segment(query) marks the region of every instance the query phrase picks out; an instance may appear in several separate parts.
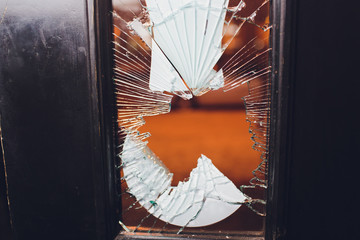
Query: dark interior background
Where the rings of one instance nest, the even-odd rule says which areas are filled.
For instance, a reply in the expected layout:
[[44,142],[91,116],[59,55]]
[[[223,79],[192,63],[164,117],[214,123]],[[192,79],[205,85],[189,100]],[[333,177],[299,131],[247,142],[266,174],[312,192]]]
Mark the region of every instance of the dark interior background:
[[356,217],[359,213],[359,190],[357,186],[358,176],[358,168],[354,165],[360,159],[358,154],[359,136],[359,114],[355,113],[359,110],[358,73],[359,55],[358,40],[353,34],[358,18],[358,9],[354,4],[339,5],[325,1],[297,1],[296,15],[293,62],[294,66],[292,74],[293,88],[293,114],[290,126],[291,153],[287,156],[290,161],[289,196],[287,239],[360,239],[359,222]]
[[[358,12],[355,3],[337,4],[322,0],[319,1],[274,1],[276,7],[274,17],[278,23],[285,22],[280,38],[283,38],[282,46],[276,46],[281,68],[278,87],[274,92],[279,98],[275,100],[277,105],[275,136],[273,140],[272,166],[274,171],[272,178],[276,194],[274,199],[270,199],[270,212],[268,225],[274,232],[268,231],[268,239],[360,239],[359,224],[357,217],[359,213],[358,169],[355,165],[359,159],[358,149],[359,139],[359,114],[355,113],[359,110],[358,75],[359,52],[358,41],[354,34],[358,19]],[[274,26],[277,31],[279,26]]]

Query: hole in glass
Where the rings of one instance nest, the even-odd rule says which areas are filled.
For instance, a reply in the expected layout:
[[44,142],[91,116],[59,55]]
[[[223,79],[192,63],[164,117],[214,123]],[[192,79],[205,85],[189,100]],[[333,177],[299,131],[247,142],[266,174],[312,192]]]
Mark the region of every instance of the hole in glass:
[[[261,218],[264,214],[266,179],[266,168],[269,98],[269,78],[270,68],[268,58],[269,51],[268,44],[268,1],[185,0],[181,1],[162,0],[132,1],[119,0],[114,2],[114,44],[114,75],[118,109],[119,135],[124,139],[120,149],[123,198],[123,219],[120,223],[126,231],[164,231],[175,229],[179,233],[191,227],[202,227],[209,230],[254,230],[254,226],[261,230]],[[211,150],[221,148],[217,141],[234,148],[221,149],[226,154],[231,154],[231,149],[240,150],[241,143],[237,129],[244,129],[254,142],[252,156],[261,155],[255,160],[251,160],[252,178],[246,173],[249,183],[244,183],[236,177],[243,164],[240,156],[247,158],[243,153],[233,153],[237,156],[234,163],[228,162],[224,164],[226,157],[220,157]],[[201,102],[201,98],[216,99],[216,92],[220,90],[225,91],[225,96],[238,91],[240,86],[245,87],[247,93],[243,95],[246,108],[246,121],[241,122],[240,114],[244,120],[245,112],[237,109],[226,101],[215,116],[204,116],[204,111],[208,115],[213,113]],[[187,116],[193,118],[197,117],[199,126],[187,127],[183,130],[177,128],[183,121],[179,115],[180,107],[170,114],[172,98],[174,108],[179,97],[187,100],[196,111],[187,112]],[[145,125],[145,121],[160,123],[159,131],[172,132],[176,136],[160,138],[158,148],[148,132],[155,131],[154,125]],[[236,223],[243,223],[245,218],[252,213],[258,223],[245,228],[239,225],[231,227],[220,224],[236,217]],[[161,155],[170,153],[172,162],[163,162],[152,152],[151,148],[157,148]],[[180,140],[175,131],[168,130],[161,124],[162,118],[169,122],[169,126],[183,134],[184,140]],[[179,160],[182,152],[188,151],[192,146],[196,151],[196,157],[185,155],[186,160]],[[193,135],[201,136],[205,142],[200,139],[193,144],[188,141]],[[221,101],[211,104],[217,109],[225,97],[221,97]],[[166,147],[171,144],[176,145],[178,153],[171,149]],[[186,173],[187,167],[180,163],[188,163],[192,168]],[[229,132],[233,136],[215,135]],[[234,171],[224,170],[225,166],[230,166]],[[223,128],[215,129],[216,123],[221,124]],[[200,146],[205,146],[207,142],[211,142],[203,151]]]
[[[189,177],[191,170],[196,167],[197,159],[203,154],[210,158],[215,166],[237,186],[244,185],[252,178],[252,170],[256,168],[259,158],[260,153],[252,149],[253,142],[250,138],[249,128],[249,124],[246,120],[245,111],[245,107],[240,96],[246,95],[247,90],[246,85],[244,89],[240,88],[233,92],[224,93],[219,90],[211,92],[199,97],[195,102],[187,101],[179,98],[172,101],[172,109],[170,113],[144,118],[146,124],[139,129],[143,132],[151,132],[148,145],[152,151],[156,154],[173,174],[173,186]],[[234,166],[240,166],[235,169]]]

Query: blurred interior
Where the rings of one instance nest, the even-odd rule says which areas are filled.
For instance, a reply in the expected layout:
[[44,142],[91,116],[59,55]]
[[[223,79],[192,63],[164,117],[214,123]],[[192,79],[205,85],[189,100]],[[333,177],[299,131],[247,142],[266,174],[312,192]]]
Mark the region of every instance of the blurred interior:
[[247,184],[252,176],[251,170],[254,170],[259,162],[259,153],[252,149],[253,142],[250,138],[249,127],[249,123],[245,119],[245,110],[241,96],[244,96],[247,91],[246,85],[231,92],[225,93],[220,90],[214,91],[189,101],[183,100],[177,97],[173,98],[171,113],[149,117],[145,117],[146,124],[140,130],[143,132],[151,132],[151,137],[147,139],[149,141],[148,145],[152,150],[165,164],[174,175],[173,185],[177,185],[178,181],[182,181],[188,177],[192,169],[196,167],[197,160],[202,153],[212,160],[215,166],[238,186],[243,184]]

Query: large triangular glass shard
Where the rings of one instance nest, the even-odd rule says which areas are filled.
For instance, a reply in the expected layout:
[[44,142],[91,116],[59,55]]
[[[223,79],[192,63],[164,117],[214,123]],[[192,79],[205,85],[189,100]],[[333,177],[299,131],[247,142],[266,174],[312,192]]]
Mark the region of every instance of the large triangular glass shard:
[[[217,89],[234,81],[239,83],[239,77],[234,78],[232,72],[225,72],[217,75],[215,69],[221,69],[223,62],[222,56],[224,52],[246,22],[266,31],[270,28],[266,22],[257,20],[259,12],[264,10],[268,0],[264,0],[261,4],[256,3],[247,5],[244,1],[215,0],[181,0],[177,1],[165,0],[145,0],[138,3],[137,11],[128,9],[131,14],[124,17],[128,28],[139,36],[149,46],[156,44],[152,53],[152,57],[156,56],[157,60],[161,54],[169,61],[162,61],[167,69],[163,75],[167,72],[177,72],[188,88],[187,93],[191,91],[193,95],[199,96],[211,90]],[[178,79],[174,81],[173,74],[169,74],[166,79],[151,78],[151,88],[157,91],[169,91],[178,94],[173,89],[183,89],[183,84],[178,83]],[[251,75],[243,75],[248,81],[267,73],[254,71]],[[254,59],[257,59],[258,51],[252,51]],[[152,45],[150,42],[149,38],[153,38]],[[219,79],[225,82],[219,84]],[[160,75],[155,68],[156,75]],[[217,79],[213,79],[216,75]]]
[[189,91],[187,87],[184,83],[179,75],[171,64],[167,59],[155,42],[153,40],[152,45],[151,66],[150,75],[150,79],[149,86],[151,90],[164,92],[162,91],[172,92],[174,93],[180,91],[185,91],[183,92]]
[[195,96],[200,95],[210,88],[210,83],[214,75],[213,68],[221,56],[222,52],[222,48],[221,39],[222,41],[223,28],[228,2],[227,0],[216,1],[206,0],[192,1],[188,0],[168,1],[146,0],[147,8],[153,25],[152,30],[153,38],[184,80],[186,84]]
[[[149,86],[151,90],[163,92],[164,91],[173,93],[186,92],[191,96],[190,91],[172,65],[154,41],[152,41],[152,47],[151,66],[150,79]],[[216,90],[224,86],[224,80],[222,68],[217,72],[212,68],[209,75],[207,79],[211,79],[207,89]],[[198,91],[197,94],[199,96],[206,92],[202,92]]]

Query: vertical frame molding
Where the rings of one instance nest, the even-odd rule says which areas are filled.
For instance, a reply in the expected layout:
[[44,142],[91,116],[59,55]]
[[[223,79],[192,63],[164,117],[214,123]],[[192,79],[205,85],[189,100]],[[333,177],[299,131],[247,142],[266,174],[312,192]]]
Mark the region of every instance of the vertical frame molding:
[[273,0],[271,3],[270,14],[272,25],[270,41],[272,48],[272,83],[270,123],[269,154],[269,167],[267,199],[266,240],[284,239],[286,232],[288,199],[287,199],[289,187],[290,173],[290,167],[289,156],[291,149],[291,143],[292,125],[291,127],[294,84],[292,79],[294,72],[294,49],[296,29],[295,18],[296,20],[296,1],[278,0]]

